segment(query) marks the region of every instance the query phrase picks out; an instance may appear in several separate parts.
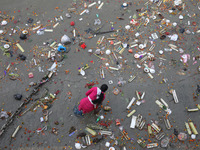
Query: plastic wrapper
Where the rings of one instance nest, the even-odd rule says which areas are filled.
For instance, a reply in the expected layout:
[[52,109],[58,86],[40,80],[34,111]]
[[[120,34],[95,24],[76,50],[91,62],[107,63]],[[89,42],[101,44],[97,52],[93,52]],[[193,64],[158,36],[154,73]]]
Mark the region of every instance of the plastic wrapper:
[[1,111],[0,116],[1,119],[7,119],[9,116],[6,111]]
[[168,137],[164,137],[166,138],[162,139],[161,143],[161,147],[167,147],[169,143],[169,138]]
[[71,43],[71,42],[70,38],[66,35],[63,35],[61,38],[61,43],[66,45]]

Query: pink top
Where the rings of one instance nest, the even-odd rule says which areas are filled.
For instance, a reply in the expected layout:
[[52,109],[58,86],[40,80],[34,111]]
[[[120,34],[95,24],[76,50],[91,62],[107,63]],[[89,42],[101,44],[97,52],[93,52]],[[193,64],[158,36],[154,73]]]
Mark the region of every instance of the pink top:
[[[99,106],[97,105],[92,103],[92,101],[97,99],[101,93],[101,91],[98,87],[94,87],[92,88],[85,93],[87,94],[84,94],[88,97],[86,97],[81,100],[78,109],[79,107],[79,111],[82,110],[84,114],[85,113],[88,113],[97,108]],[[104,100],[105,98],[105,94],[103,99]]]

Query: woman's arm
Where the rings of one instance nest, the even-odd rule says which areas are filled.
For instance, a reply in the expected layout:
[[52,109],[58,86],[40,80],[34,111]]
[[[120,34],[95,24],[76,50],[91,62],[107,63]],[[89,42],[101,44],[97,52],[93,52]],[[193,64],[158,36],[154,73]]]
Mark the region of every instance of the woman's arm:
[[91,88],[91,89],[87,91],[85,95],[87,96],[91,94],[93,92],[94,88],[95,87]]
[[79,104],[78,109],[80,112],[82,109],[82,113],[85,114],[85,110],[82,108],[82,104]]

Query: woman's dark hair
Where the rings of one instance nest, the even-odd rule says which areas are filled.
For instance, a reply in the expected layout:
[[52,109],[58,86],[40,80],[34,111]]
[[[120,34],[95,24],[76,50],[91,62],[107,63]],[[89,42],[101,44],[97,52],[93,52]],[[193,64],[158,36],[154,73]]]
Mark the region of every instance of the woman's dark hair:
[[99,104],[99,106],[102,102],[104,97],[104,92],[106,92],[108,88],[109,87],[105,84],[103,84],[103,86],[102,84],[100,88],[102,92],[100,93],[102,94],[100,94],[98,99],[94,100],[93,101],[94,104]]

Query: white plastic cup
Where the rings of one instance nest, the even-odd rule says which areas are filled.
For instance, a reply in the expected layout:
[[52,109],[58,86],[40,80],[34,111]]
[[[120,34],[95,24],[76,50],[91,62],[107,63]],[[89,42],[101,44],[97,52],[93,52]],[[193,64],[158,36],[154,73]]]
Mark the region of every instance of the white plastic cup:
[[106,147],[110,147],[110,142],[106,142],[105,145]]
[[196,137],[195,133],[194,135],[193,133],[191,136],[192,139],[195,139]]
[[127,30],[129,30],[131,28],[130,25],[126,25],[125,28]]
[[106,55],[110,55],[111,53],[112,52],[108,49],[107,51],[106,49]]
[[81,144],[79,143],[75,143],[75,148],[77,149],[81,149]]

